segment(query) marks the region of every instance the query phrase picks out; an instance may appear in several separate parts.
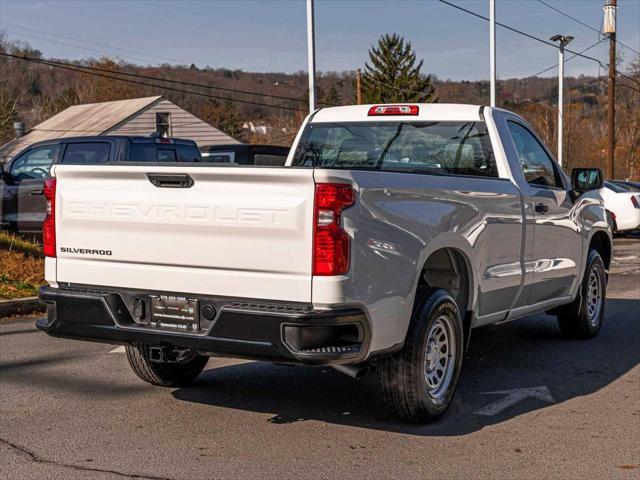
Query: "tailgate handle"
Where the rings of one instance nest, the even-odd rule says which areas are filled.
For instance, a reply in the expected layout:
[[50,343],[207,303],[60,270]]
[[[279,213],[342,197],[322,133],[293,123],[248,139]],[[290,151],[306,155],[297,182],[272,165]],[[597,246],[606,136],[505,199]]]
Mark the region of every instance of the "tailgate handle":
[[147,176],[150,182],[155,186],[159,188],[191,188],[194,184],[193,179],[187,174],[158,174],[148,173]]

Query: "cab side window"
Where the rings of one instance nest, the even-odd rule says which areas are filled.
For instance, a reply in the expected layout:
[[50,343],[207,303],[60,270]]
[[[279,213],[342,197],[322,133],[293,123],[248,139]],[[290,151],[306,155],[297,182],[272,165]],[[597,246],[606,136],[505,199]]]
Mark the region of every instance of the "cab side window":
[[59,145],[48,145],[34,148],[25,153],[12,162],[10,172],[11,177],[18,181],[29,179],[43,179],[49,176],[50,167],[57,157],[60,147]]
[[508,126],[515,145],[518,156],[527,182],[532,185],[537,186],[562,188],[563,184],[553,161],[546,152],[540,143],[528,129],[517,123],[509,121]]

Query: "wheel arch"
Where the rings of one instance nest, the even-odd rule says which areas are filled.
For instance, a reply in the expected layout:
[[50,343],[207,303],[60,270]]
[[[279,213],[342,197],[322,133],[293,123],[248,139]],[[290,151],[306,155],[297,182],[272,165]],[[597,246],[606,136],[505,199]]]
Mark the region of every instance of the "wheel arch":
[[605,265],[605,269],[608,271],[609,270],[612,258],[612,242],[610,237],[608,233],[603,230],[599,230],[594,232],[591,236],[588,247],[588,250],[593,249],[597,251],[602,258]]
[[464,345],[468,345],[470,335],[473,307],[475,300],[473,295],[475,282],[474,281],[473,267],[468,254],[463,249],[453,246],[441,246],[430,251],[424,260],[417,279],[416,290],[421,287],[427,287],[432,289],[441,288],[447,291],[457,303],[459,309],[464,329]]

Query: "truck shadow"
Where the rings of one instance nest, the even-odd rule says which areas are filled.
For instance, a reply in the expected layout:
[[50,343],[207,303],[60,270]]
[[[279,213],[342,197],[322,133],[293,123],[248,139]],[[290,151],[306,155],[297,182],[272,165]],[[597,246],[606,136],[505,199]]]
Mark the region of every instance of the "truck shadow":
[[527,398],[492,416],[473,413],[504,396],[484,393],[520,388],[546,386],[557,404],[596,392],[622,376],[640,363],[640,300],[609,299],[605,322],[599,335],[594,339],[584,341],[568,340],[562,338],[554,317],[540,315],[502,326],[492,326],[474,330],[456,396],[449,410],[441,419],[430,425],[413,425],[400,422],[386,413],[379,399],[376,374],[370,374],[359,382],[326,367],[291,367],[260,363],[248,363],[206,370],[193,386],[176,390],[172,394],[179,400],[227,408],[270,414],[269,422],[280,424],[309,420],[424,436],[445,436],[467,434],[529,412],[550,407],[550,403],[534,398]]

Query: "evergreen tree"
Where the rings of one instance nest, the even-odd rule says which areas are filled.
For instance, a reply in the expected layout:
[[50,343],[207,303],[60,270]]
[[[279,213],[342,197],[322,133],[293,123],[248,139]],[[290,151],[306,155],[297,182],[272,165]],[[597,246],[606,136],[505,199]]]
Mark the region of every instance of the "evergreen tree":
[[340,105],[341,101],[340,100],[340,96],[335,86],[336,85],[331,85],[328,89],[324,91],[320,98],[320,102],[325,106],[335,106]]
[[365,62],[365,69],[362,75],[362,98],[364,103],[402,103],[407,102],[418,103],[437,102],[430,75],[424,77],[421,72],[423,64],[422,60],[416,64],[416,55],[410,42],[406,42],[400,35],[394,33],[393,35],[385,34],[378,40],[378,44],[369,50],[370,64]]
[[225,100],[222,108],[220,121],[218,125],[219,129],[228,135],[235,138],[239,137],[242,133],[242,123],[236,106],[229,100]]

